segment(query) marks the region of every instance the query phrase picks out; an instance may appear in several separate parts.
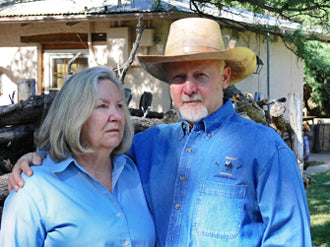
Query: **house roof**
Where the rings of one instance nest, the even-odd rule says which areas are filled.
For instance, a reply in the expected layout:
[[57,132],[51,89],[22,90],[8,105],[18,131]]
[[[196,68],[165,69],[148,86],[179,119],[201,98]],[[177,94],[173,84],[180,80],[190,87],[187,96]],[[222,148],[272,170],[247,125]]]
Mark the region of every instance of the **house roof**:
[[[41,0],[37,1],[29,0],[22,0],[18,2],[17,0],[0,0],[0,22],[22,22],[39,20],[46,21],[52,21],[60,19],[80,19],[85,18],[89,19],[92,17],[94,18],[117,15],[115,16],[143,13],[176,13],[181,12],[189,14],[195,14],[194,7],[191,5],[189,0],[160,0],[160,4],[161,8],[156,8],[155,4],[156,0],[149,0],[145,1],[137,0]],[[224,22],[229,21],[231,24],[236,23],[236,27],[244,28],[244,25],[252,26],[261,25],[275,26],[279,28],[283,31],[288,30],[297,30],[302,26],[297,23],[259,14],[255,14],[251,12],[229,7],[225,7],[221,11],[212,4],[206,4],[202,9],[205,14],[221,20]],[[313,30],[317,33],[321,32],[318,30]]]

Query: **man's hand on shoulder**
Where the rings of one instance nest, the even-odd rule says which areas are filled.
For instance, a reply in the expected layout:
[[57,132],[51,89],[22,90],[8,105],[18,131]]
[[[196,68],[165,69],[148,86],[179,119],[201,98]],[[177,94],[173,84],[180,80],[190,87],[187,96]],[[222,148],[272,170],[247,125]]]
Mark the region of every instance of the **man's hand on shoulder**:
[[8,187],[9,193],[13,189],[17,192],[18,190],[24,186],[24,182],[22,178],[21,177],[21,173],[23,172],[28,176],[32,176],[33,173],[31,167],[30,169],[30,165],[41,165],[41,164],[43,157],[36,153],[27,153],[20,158],[14,166],[9,176]]

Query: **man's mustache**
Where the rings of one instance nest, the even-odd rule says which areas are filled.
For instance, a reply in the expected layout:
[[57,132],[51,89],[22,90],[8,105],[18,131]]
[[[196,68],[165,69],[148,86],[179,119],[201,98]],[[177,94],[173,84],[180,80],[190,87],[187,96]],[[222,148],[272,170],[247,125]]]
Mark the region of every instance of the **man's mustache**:
[[198,94],[194,94],[190,96],[186,95],[183,95],[181,101],[182,99],[182,102],[197,101],[202,101],[200,102],[204,103],[204,101],[202,97]]

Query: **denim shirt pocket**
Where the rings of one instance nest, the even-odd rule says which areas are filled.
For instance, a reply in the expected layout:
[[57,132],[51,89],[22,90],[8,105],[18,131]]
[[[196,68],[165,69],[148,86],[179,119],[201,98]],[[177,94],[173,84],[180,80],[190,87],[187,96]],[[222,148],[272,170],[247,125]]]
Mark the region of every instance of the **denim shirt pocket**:
[[246,201],[245,197],[247,188],[247,185],[238,185],[226,184],[209,181],[204,181],[200,184],[199,195],[197,199],[193,222],[194,231],[201,235],[218,238],[235,238],[239,233],[241,226],[244,208]]

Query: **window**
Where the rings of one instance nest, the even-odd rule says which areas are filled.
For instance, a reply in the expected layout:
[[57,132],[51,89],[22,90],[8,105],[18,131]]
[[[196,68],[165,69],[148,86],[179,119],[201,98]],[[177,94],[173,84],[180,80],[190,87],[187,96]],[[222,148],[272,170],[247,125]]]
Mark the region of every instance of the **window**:
[[54,91],[58,91],[63,85],[65,81],[65,75],[67,75],[69,71],[69,63],[71,59],[76,58],[71,64],[70,71],[73,74],[79,71],[83,70],[88,67],[88,50],[50,50],[44,52],[45,74],[44,72],[45,94]]

